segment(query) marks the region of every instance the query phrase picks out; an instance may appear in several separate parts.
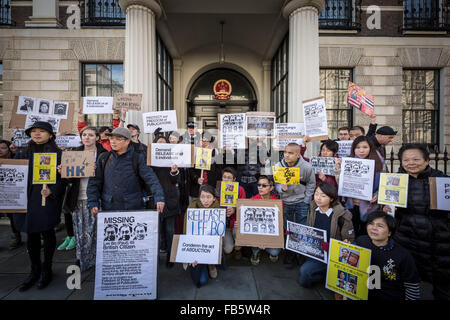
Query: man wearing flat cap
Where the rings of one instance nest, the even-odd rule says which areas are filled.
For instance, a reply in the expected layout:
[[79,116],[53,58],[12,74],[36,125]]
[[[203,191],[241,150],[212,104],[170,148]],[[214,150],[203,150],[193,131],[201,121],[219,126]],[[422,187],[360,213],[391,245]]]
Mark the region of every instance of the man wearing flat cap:
[[87,206],[92,214],[97,214],[100,208],[106,211],[117,210],[136,210],[145,209],[145,203],[143,198],[146,186],[150,189],[154,197],[157,211],[162,212],[165,204],[164,193],[156,175],[151,167],[147,166],[145,155],[136,151],[131,144],[132,135],[129,129],[122,127],[117,127],[112,133],[108,133],[111,145],[111,151],[103,154],[98,158],[95,176],[90,178],[87,189],[88,202]]

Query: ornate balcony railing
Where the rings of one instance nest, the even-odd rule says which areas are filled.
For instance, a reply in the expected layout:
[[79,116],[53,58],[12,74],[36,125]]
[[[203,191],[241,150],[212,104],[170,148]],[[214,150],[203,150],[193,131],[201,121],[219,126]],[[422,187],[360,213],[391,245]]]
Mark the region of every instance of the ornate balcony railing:
[[403,30],[406,31],[410,30],[413,31],[449,31],[449,20],[448,9],[449,1],[445,0],[403,0],[403,7],[404,15]]
[[10,0],[0,0],[0,26],[8,26],[15,25],[15,24],[11,19],[11,7]]
[[361,30],[361,0],[330,0],[326,2],[326,6],[319,15],[319,29],[330,29],[353,30]]
[[81,21],[82,25],[87,26],[125,26],[125,21],[126,15],[121,9],[118,3],[118,0],[79,0],[79,4],[81,11]]

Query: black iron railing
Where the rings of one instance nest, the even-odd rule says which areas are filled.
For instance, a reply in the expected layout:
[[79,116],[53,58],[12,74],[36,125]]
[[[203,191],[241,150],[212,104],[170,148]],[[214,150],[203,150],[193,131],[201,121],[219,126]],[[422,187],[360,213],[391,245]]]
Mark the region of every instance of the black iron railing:
[[118,3],[118,0],[79,0],[79,4],[81,11],[81,21],[82,25],[87,26],[100,26],[104,25],[111,26],[125,26],[125,21],[126,15],[121,9]]
[[403,0],[404,19],[403,28],[404,31],[449,31],[449,19],[448,10],[449,0]]
[[10,0],[0,0],[0,25],[3,26],[11,25],[15,25],[15,24],[11,19],[11,7]]
[[[449,161],[447,149],[446,147],[443,153],[440,152],[438,146],[432,146],[428,145],[427,148],[430,153],[430,166],[435,169],[443,171],[447,176],[448,159]],[[389,163],[388,168],[390,168],[390,172],[397,172],[400,165],[400,162],[392,147],[389,157],[387,155],[386,163]]]
[[361,30],[361,0],[330,0],[326,2],[326,6],[319,15],[319,29],[331,29],[354,30]]

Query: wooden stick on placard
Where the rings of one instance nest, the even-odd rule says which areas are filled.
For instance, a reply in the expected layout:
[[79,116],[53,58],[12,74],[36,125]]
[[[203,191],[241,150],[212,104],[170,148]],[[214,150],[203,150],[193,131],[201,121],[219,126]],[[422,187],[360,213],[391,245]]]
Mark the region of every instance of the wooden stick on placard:
[[[204,169],[201,169],[201,177],[203,180],[203,177]],[[202,182],[202,184],[203,184],[203,183]]]
[[[46,206],[46,196],[45,198],[42,194],[42,197],[41,206]],[[47,184],[43,184],[42,190],[47,190],[48,188]]]

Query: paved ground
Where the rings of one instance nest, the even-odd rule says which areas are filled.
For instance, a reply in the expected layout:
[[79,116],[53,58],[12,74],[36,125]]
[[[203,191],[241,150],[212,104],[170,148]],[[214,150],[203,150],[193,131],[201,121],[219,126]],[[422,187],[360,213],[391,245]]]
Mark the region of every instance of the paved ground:
[[[219,275],[217,279],[211,281],[205,286],[199,289],[193,285],[188,272],[183,269],[181,264],[176,264],[171,270],[165,267],[165,256],[161,253],[158,268],[158,299],[163,300],[327,300],[334,299],[333,293],[320,284],[311,289],[304,289],[297,284],[298,267],[289,271],[282,262],[282,256],[277,263],[271,263],[264,252],[259,266],[255,267],[251,265],[249,259],[244,257],[239,261],[235,261],[232,256],[227,256],[227,270],[218,270]],[[12,251],[8,250],[10,235],[7,219],[0,218],[0,300],[92,300],[94,293],[95,270],[88,270],[82,274],[81,290],[69,290],[66,285],[67,277],[66,270],[68,266],[75,263],[75,251],[59,251],[55,253],[53,269],[54,273],[54,280],[45,290],[38,290],[34,287],[23,293],[19,292],[18,288],[29,272],[29,261],[25,245]],[[424,283],[424,299],[431,299],[430,286]],[[59,231],[57,235],[57,246],[61,243],[65,236],[65,231]]]

